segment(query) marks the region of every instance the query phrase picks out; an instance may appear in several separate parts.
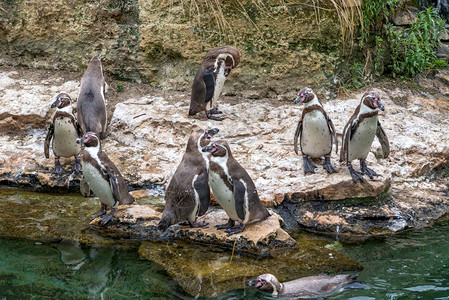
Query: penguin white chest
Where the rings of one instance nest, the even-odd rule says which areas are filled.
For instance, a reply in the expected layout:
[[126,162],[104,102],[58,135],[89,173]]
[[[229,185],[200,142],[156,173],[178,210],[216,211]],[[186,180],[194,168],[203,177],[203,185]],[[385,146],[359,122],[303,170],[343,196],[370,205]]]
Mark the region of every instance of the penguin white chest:
[[306,155],[313,157],[321,157],[330,154],[332,147],[332,136],[329,129],[326,119],[322,112],[318,110],[313,110],[305,115],[303,119],[303,125],[301,137],[301,146],[302,152]]
[[109,181],[105,180],[102,176],[99,170],[91,164],[87,162],[83,162],[83,175],[90,188],[95,194],[99,199],[101,203],[114,207],[116,202],[113,196],[111,187]]
[[209,172],[209,183],[212,189],[215,199],[219,202],[220,206],[224,209],[230,218],[235,221],[242,221],[238,216],[236,211],[233,190],[229,188],[221,176],[217,173],[211,170]]
[[376,134],[378,118],[377,115],[369,118],[365,118],[359,125],[356,129],[352,136],[349,144],[348,155],[348,160],[351,161],[355,159],[365,159],[368,155],[373,141]]
[[222,64],[219,70],[218,70],[215,82],[214,94],[213,95],[212,101],[216,101],[220,95],[224,85],[226,78],[227,77],[223,74],[225,73],[224,64]]
[[69,118],[56,118],[54,124],[54,137],[52,143],[53,151],[56,156],[68,157],[75,156],[80,152],[80,145],[75,142],[78,137],[76,129],[73,124]]

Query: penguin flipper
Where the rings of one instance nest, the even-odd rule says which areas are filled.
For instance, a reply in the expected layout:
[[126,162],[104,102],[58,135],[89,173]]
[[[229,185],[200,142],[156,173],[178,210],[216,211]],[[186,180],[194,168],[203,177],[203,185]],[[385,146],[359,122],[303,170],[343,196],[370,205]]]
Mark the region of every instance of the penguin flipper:
[[215,85],[214,68],[212,67],[208,69],[203,73],[203,80],[206,86],[206,91],[205,102],[207,102],[211,101],[214,94]]
[[83,133],[80,125],[76,120],[75,122],[75,126],[78,136],[78,137],[82,137]]
[[378,120],[378,127],[377,125],[376,135],[381,145],[382,150],[383,154],[383,158],[387,158],[389,156],[390,150],[389,141],[387,136],[385,132],[381,126],[380,122]]
[[51,139],[53,138],[54,132],[54,125],[52,124],[50,124],[47,129],[47,133],[44,144],[44,153],[46,158],[49,158],[49,151]]
[[294,140],[294,150],[297,155],[298,153],[298,138],[302,130],[302,118],[298,123],[295,133]]
[[233,190],[235,205],[236,212],[238,217],[242,220],[246,219],[245,218],[245,211],[244,206],[246,189],[243,183],[237,180],[233,180]]
[[205,214],[208,208],[210,200],[210,191],[208,181],[208,175],[206,171],[203,172],[198,176],[193,185],[195,190],[199,197],[200,205],[199,209],[198,216],[201,216]]
[[109,182],[112,192],[114,198],[116,202],[119,202],[120,198],[120,193],[119,186],[117,178],[112,170],[107,170],[107,174],[109,178]]
[[341,148],[340,153],[340,160],[341,162],[345,161],[349,163],[348,158],[349,140],[350,142],[351,136],[352,126],[349,124],[347,124],[343,132],[343,139]]
[[328,124],[329,129],[334,141],[335,141],[336,147],[336,152],[338,155],[338,140],[336,136],[336,131],[333,123],[331,119],[327,116],[326,116]]

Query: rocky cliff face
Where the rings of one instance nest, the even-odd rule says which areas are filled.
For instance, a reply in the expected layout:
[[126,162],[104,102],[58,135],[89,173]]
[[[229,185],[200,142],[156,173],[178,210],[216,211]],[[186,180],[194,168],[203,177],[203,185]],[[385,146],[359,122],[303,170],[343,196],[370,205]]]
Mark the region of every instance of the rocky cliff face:
[[338,60],[340,48],[340,30],[336,11],[324,1],[320,4],[323,9],[315,10],[313,1],[290,4],[280,1],[221,1],[218,7],[216,1],[159,1],[115,0],[93,1],[58,0],[44,6],[40,0],[25,1],[1,1],[0,9],[0,64],[82,72],[89,59],[97,53],[102,59],[105,72],[122,79],[146,82],[159,87],[180,90],[188,90],[199,64],[209,49],[227,44],[232,45],[239,49],[242,58],[239,67],[233,72],[235,79],[225,86],[225,93],[248,96],[252,98],[293,96],[295,89],[309,84],[321,92],[330,85],[325,74],[330,73]]

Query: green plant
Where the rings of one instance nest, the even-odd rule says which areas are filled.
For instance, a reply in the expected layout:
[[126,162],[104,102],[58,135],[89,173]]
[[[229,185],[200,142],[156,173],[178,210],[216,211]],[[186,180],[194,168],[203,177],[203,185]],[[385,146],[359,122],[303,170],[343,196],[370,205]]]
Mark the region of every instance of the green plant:
[[123,91],[124,85],[123,83],[119,82],[116,84],[116,91],[119,92]]
[[348,81],[344,84],[344,87],[348,89],[357,89],[361,88],[364,84],[364,75],[363,66],[359,63],[358,62],[354,62],[350,67],[350,77]]
[[396,8],[400,2],[400,0],[366,0],[362,2],[362,10],[363,20],[361,28],[361,35],[360,46],[363,46],[365,43],[370,41],[373,35],[377,38],[379,34],[382,34],[383,25],[394,12]]
[[428,8],[418,14],[416,22],[412,24],[410,28],[400,30],[390,25],[388,26],[387,33],[388,38],[391,49],[392,66],[392,73],[393,77],[399,76],[402,77],[413,77],[427,68],[431,67],[436,63],[436,48],[439,44],[439,37],[441,32],[444,27],[444,22],[433,8]]

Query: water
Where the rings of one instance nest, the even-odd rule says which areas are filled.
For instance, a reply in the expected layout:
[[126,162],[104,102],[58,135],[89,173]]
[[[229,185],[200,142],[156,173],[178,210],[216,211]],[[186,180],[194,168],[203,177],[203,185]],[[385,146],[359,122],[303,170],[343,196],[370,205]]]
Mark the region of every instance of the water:
[[[0,239],[0,297],[12,298],[93,299],[124,299],[129,298],[158,299],[193,299],[173,280],[162,266],[152,261],[144,259],[139,255],[139,242],[106,240],[84,230],[83,223],[88,222],[88,215],[98,211],[98,203],[71,195],[49,195],[8,190],[0,193],[0,232],[3,237],[8,236],[9,226],[14,225],[14,234],[31,233],[32,240],[6,238]],[[361,263],[365,268],[358,273],[360,281],[366,285],[366,289],[345,291],[329,297],[329,299],[449,299],[449,239],[446,234],[449,230],[449,221],[429,229],[409,232],[394,236],[355,244],[336,243],[334,239],[308,234],[298,234],[297,241],[302,244],[311,240],[315,247],[332,248]],[[214,299],[270,299],[271,297],[254,289],[245,288],[243,282],[234,289]],[[75,236],[70,228],[82,231],[78,236],[79,240],[88,242],[82,244],[73,241]],[[45,210],[45,217],[38,214],[36,210],[38,202]],[[43,232],[52,237],[41,239],[35,238]],[[86,218],[82,219],[75,216],[81,209]],[[58,218],[58,223],[54,224],[48,220]],[[193,256],[204,256],[199,252]],[[262,261],[269,268],[268,261]],[[58,207],[53,212],[50,207]],[[254,259],[254,264],[262,263]],[[63,226],[68,229],[61,232]],[[201,251],[211,251],[206,248]],[[222,255],[216,251],[215,255]],[[223,256],[230,255],[223,252]]]

